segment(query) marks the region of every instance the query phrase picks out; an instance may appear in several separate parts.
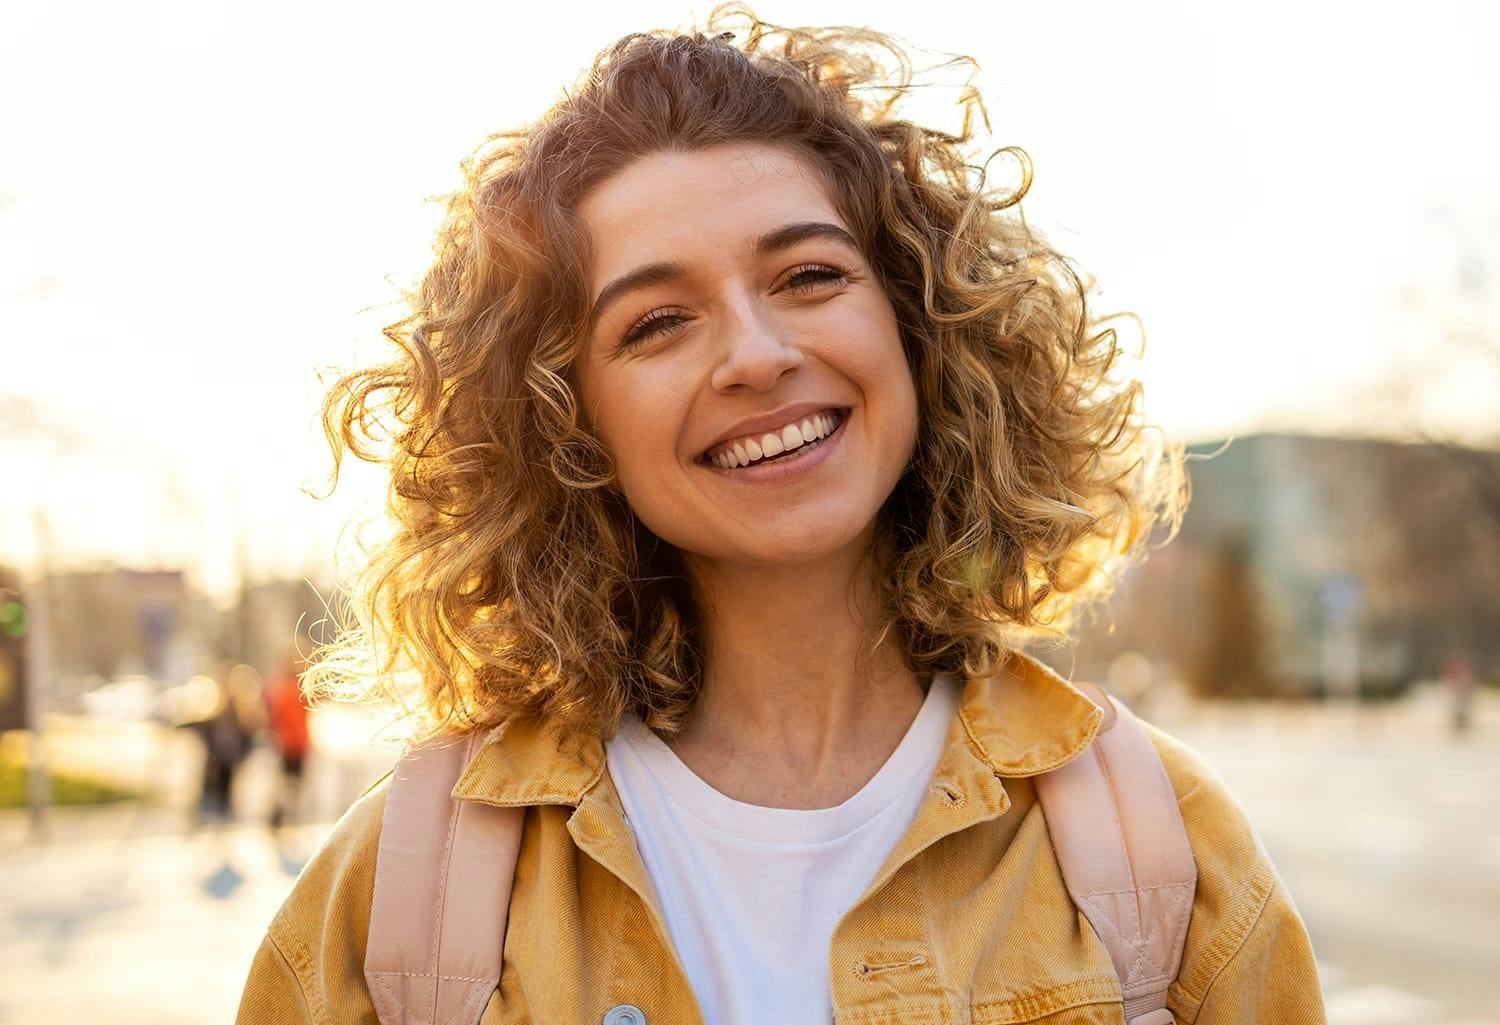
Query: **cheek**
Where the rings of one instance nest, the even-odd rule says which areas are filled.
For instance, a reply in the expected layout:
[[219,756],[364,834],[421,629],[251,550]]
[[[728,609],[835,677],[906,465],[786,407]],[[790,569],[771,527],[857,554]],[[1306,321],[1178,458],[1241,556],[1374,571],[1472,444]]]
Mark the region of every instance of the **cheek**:
[[692,517],[683,498],[683,483],[672,420],[650,415],[645,408],[624,404],[604,439],[615,459],[616,486],[632,513],[650,532],[676,546],[693,546]]
[[900,476],[915,453],[919,434],[919,415],[915,387],[904,361],[890,371],[889,386],[882,404],[886,411],[886,429],[893,440],[890,467],[892,482]]
[[607,396],[596,408],[596,424],[601,439],[614,458],[622,487],[630,498],[632,489],[649,487],[651,480],[670,468],[677,460],[675,424],[680,421],[661,396],[639,382],[619,380],[609,383],[604,391]]
[[883,295],[878,297],[866,295],[858,302],[837,308],[834,319],[827,323],[828,337],[839,352],[839,359],[851,374],[857,374],[868,380],[881,380],[906,366],[899,328],[894,309]]
[[915,383],[905,353],[894,311],[887,303],[862,311],[857,321],[849,323],[843,337],[857,343],[841,346],[840,359],[845,375],[860,383],[871,405],[870,412],[885,425],[885,430],[896,434],[902,442],[915,441],[917,406]]

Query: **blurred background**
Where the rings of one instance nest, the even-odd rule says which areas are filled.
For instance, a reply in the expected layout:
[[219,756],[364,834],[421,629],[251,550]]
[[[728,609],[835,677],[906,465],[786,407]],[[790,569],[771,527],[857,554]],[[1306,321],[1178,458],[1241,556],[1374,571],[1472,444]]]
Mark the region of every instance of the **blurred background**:
[[[398,748],[360,708],[300,706],[294,677],[337,596],[354,537],[344,524],[379,511],[379,474],[354,466],[331,498],[313,499],[330,466],[316,422],[322,371],[383,357],[379,326],[399,317],[399,289],[417,279],[459,160],[487,133],[535,118],[599,49],[630,30],[701,23],[709,8],[667,3],[532,5],[241,2],[237,0],[67,3],[9,0],[0,18],[0,492],[0,1023],[229,1021],[254,947],[298,870],[348,803],[386,771]],[[962,75],[937,66],[955,52],[977,58],[995,145],[1022,145],[1037,168],[1025,215],[1096,280],[1096,306],[1141,315],[1147,413],[1192,450],[1193,501],[1180,535],[1135,569],[1072,645],[1043,654],[1061,669],[1107,684],[1205,755],[1245,804],[1309,924],[1333,1023],[1500,1023],[1500,299],[1500,147],[1490,123],[1500,101],[1500,9],[1484,0],[1440,0],[1421,6],[1268,0],[1253,7],[1188,3],[912,4],[764,1],[757,10],[773,22],[866,24],[902,36],[923,68],[909,113],[955,129]]]

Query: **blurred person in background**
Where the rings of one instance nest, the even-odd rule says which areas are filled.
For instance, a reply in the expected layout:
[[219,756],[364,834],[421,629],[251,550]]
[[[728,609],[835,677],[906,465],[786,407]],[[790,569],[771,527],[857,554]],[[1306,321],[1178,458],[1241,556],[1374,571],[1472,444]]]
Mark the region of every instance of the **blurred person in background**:
[[[1070,897],[1034,782],[1088,750],[1106,717],[1094,700],[1020,649],[1065,627],[1184,503],[1181,449],[1161,445],[1138,413],[1139,385],[1119,379],[1115,331],[1089,309],[1082,277],[1012,210],[1031,183],[1027,160],[1012,188],[990,184],[965,147],[985,113],[976,92],[964,90],[961,136],[897,117],[910,59],[892,39],[868,29],[771,27],[735,5],[714,10],[707,32],[633,34],[616,43],[537,123],[490,137],[468,161],[410,316],[385,330],[400,349],[390,364],[347,374],[329,393],[323,421],[336,452],[388,463],[396,536],[376,553],[354,601],[361,623],[310,670],[313,691],[405,707],[421,740],[457,740],[468,760],[457,785],[401,808],[441,813],[386,839],[389,775],[348,810],[271,922],[246,981],[239,1022],[397,1021],[396,992],[423,998],[429,1017],[453,994],[438,982],[478,984],[439,1017],[449,1022],[764,1025],[771,1023],[998,1021],[1316,1025],[1324,1020],[1315,962],[1302,920],[1239,805],[1199,756],[1155,727],[1145,727],[1147,754],[1196,861],[1196,888],[1130,896],[1177,909],[1182,970],[1163,969],[1143,945],[1128,974],[1158,983],[1167,1008],[1127,1008],[1118,963]],[[458,811],[475,803],[521,810],[523,825],[502,953],[454,976],[366,969],[378,851],[426,852],[459,904],[494,865],[443,857]],[[1099,848],[1120,842],[1118,821],[1096,814]],[[392,927],[427,952],[428,929]]]
[[213,675],[218,691],[218,699],[214,710],[207,718],[187,725],[202,737],[204,748],[203,780],[198,809],[198,822],[229,822],[233,817],[231,794],[239,770],[253,749],[256,737],[265,728],[266,722],[260,676],[254,667],[244,664],[235,664]]
[[1476,687],[1476,680],[1471,659],[1467,655],[1457,654],[1448,659],[1442,671],[1441,678],[1449,697],[1451,710],[1451,729],[1456,738],[1469,732]]
[[298,821],[304,766],[310,747],[308,712],[298,677],[305,664],[297,654],[291,653],[283,660],[282,669],[270,675],[265,686],[265,701],[271,738],[279,759],[280,770],[270,821],[272,830],[278,829],[285,823]]

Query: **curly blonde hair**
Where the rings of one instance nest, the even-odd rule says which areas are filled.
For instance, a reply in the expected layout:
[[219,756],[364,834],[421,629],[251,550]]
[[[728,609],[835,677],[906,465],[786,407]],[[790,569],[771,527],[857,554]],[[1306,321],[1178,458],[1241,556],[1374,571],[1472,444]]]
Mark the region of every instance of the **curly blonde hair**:
[[1089,600],[1101,597],[1158,523],[1177,527],[1187,498],[1180,448],[1160,443],[1139,415],[1140,384],[1119,378],[1117,332],[1088,311],[1086,282],[1018,216],[1032,173],[1024,152],[1006,149],[1022,170],[1019,186],[1001,191],[965,158],[984,104],[972,86],[961,95],[962,132],[949,134],[895,116],[911,81],[911,59],[889,37],[850,27],[798,29],[767,25],[740,3],[716,7],[704,33],[633,33],[599,54],[580,82],[531,126],[490,136],[463,165],[466,185],[450,197],[430,265],[405,317],[384,330],[401,352],[388,364],[346,373],[329,393],[322,413],[337,476],[342,453],[389,464],[393,538],[374,553],[351,592],[355,617],[305,678],[311,693],[393,700],[418,717],[422,733],[484,729],[514,715],[545,717],[564,728],[608,738],[627,708],[667,734],[684,725],[704,679],[700,625],[679,555],[638,522],[615,487],[612,460],[581,415],[573,368],[587,335],[589,239],[575,210],[590,189],[644,155],[742,140],[791,146],[814,164],[893,302],[918,396],[919,438],[911,463],[879,514],[879,605],[862,652],[893,639],[914,672],[992,673],[1008,650],[1043,633],[1059,637]]

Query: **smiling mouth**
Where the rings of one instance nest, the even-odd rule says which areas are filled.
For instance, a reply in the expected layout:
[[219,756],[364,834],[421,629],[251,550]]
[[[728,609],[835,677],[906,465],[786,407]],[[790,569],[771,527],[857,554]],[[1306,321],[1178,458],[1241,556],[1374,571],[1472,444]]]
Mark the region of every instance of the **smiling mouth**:
[[[842,407],[832,407],[822,414],[833,420],[832,429],[822,437],[803,442],[790,449],[783,448],[774,455],[765,455],[758,443],[747,451],[746,446],[736,445],[735,451],[722,453],[723,461],[712,459],[707,452],[698,458],[697,462],[712,468],[728,471],[748,469],[771,463],[791,460],[803,455],[837,435],[848,421],[850,410]],[[766,432],[760,439],[777,437],[776,445],[780,445],[780,439],[775,432]],[[748,458],[748,462],[738,462],[738,455],[741,451]]]

